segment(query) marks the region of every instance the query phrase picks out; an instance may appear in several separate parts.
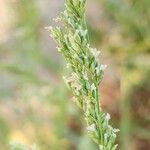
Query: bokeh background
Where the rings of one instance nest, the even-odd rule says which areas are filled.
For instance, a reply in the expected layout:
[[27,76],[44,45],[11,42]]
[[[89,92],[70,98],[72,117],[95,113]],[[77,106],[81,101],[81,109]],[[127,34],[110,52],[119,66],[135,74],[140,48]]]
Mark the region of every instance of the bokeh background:
[[[34,142],[40,150],[98,150],[97,146],[87,137],[84,126],[85,125],[82,113],[74,104],[71,99],[72,95],[63,82],[62,77],[67,71],[65,67],[65,62],[61,55],[57,52],[55,44],[44,27],[55,24],[52,19],[56,17],[64,8],[64,0],[0,0],[0,150],[10,150],[10,142],[17,141],[30,146]],[[91,45],[101,50],[101,54],[100,61],[108,65],[101,86],[102,108],[111,114],[113,126],[120,129],[119,135],[117,141],[119,144],[118,150],[150,150],[150,0],[88,0],[87,7],[87,22],[89,30]]]

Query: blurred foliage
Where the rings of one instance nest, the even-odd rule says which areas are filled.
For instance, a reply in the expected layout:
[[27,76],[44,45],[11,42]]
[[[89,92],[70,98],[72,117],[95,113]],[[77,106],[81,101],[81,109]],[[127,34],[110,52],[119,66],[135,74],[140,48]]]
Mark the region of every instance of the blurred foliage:
[[[148,0],[141,0],[143,1],[137,0],[110,0],[104,1],[106,0],[100,0],[102,1],[97,0],[97,2],[101,5],[99,5],[103,12],[104,17],[102,18],[101,22],[105,22],[103,23],[107,25],[103,31],[103,28],[99,29],[100,33],[101,33],[102,37],[99,38],[104,40],[101,40],[102,45],[103,43],[113,55],[116,54],[116,58],[120,61],[125,58],[129,58],[138,54],[144,54],[142,53],[149,54],[150,52],[150,32],[149,28],[150,24],[150,11],[149,7],[150,5],[150,1]],[[105,40],[105,38],[111,38],[106,41]],[[107,42],[107,45],[104,43]]]
[[[8,39],[4,42],[0,44],[0,150],[5,150],[10,149],[10,141],[19,141],[27,145],[31,145],[36,142],[37,147],[42,150],[60,150],[63,146],[63,150],[84,150],[97,149],[91,140],[86,137],[83,129],[84,125],[79,111],[70,100],[71,95],[64,85],[61,78],[62,74],[67,71],[62,67],[64,62],[44,52],[46,48],[41,43],[41,32],[44,32],[44,26],[40,10],[36,0],[15,1],[7,4],[11,7],[10,13],[13,10],[16,18],[15,26],[13,25]],[[150,146],[150,120],[149,116],[150,100],[149,82],[150,70],[149,54],[150,50],[150,0],[95,0],[89,5],[89,9],[96,11],[97,14],[89,12],[89,25],[90,33],[92,37],[91,42],[99,47],[103,48],[103,52],[107,57],[109,63],[113,63],[120,76],[121,92],[119,100],[119,112],[115,116],[115,124],[120,124],[120,136],[118,140],[120,144],[119,150],[148,150]],[[114,72],[109,72],[109,76],[106,80],[110,79]],[[44,43],[46,44],[51,46],[51,43]],[[112,99],[111,95],[106,96]],[[112,107],[110,104],[106,107]],[[42,1],[43,5],[47,4]],[[114,83],[118,82],[115,79]],[[96,21],[91,20],[94,18]],[[109,68],[113,66],[111,64]],[[108,90],[108,87],[104,89]]]

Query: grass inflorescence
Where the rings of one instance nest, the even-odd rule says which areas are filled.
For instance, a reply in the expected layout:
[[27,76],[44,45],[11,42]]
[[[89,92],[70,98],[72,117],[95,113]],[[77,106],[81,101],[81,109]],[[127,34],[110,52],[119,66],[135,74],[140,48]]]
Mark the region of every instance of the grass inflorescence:
[[103,77],[106,65],[101,64],[98,60],[99,54],[100,52],[96,49],[91,47],[89,43],[89,39],[88,32],[85,19],[85,12],[86,0],[66,0],[64,13],[62,12],[59,18],[55,19],[57,21],[61,21],[63,26],[51,27],[46,28],[50,31],[52,38],[57,42],[58,46],[57,48],[63,55],[68,64],[66,65],[73,71],[69,77],[64,77],[65,81],[72,91],[74,96],[73,98],[79,107],[83,110],[85,119],[87,124],[87,131],[89,135],[98,145],[100,150],[114,150],[117,148],[117,144],[115,144],[116,134],[119,130],[114,128],[109,125],[110,115],[107,113],[103,112],[100,103],[99,98],[100,100],[99,94],[100,96],[99,89],[99,85]]

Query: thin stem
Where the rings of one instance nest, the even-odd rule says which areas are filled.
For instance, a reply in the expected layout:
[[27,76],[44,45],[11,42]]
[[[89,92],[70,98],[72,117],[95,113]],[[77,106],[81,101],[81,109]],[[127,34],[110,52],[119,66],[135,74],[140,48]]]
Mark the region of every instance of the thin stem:
[[[86,19],[86,15],[84,13],[84,23],[85,29],[88,29]],[[87,35],[86,35],[88,43],[90,42],[89,34],[87,30]]]
[[97,114],[96,112],[98,123],[99,127],[98,125],[99,137],[99,144],[103,145],[103,133],[101,125],[101,121],[100,118],[101,120],[100,116],[101,112],[100,110],[99,97],[99,89],[97,85],[96,90],[96,99],[97,105],[96,106],[97,112],[96,110]]

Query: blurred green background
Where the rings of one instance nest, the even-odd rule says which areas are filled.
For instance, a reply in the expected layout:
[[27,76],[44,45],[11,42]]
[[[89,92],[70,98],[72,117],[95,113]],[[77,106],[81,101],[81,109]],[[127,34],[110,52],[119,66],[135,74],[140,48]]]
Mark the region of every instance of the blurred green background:
[[[55,44],[44,27],[55,24],[51,18],[55,18],[64,7],[64,0],[0,0],[0,150],[10,150],[10,142],[17,141],[29,145],[35,143],[40,150],[98,150],[97,146],[88,138],[84,127],[85,125],[82,113],[74,104],[71,99],[72,95],[63,82],[62,77],[67,71],[65,68],[65,63],[61,55],[57,52]],[[87,5],[87,21],[89,30],[91,45],[101,50],[101,54],[100,61],[108,65],[101,86],[102,108],[111,114],[113,126],[120,129],[119,135],[117,141],[119,144],[118,150],[150,150],[150,8],[150,0],[88,0]]]

